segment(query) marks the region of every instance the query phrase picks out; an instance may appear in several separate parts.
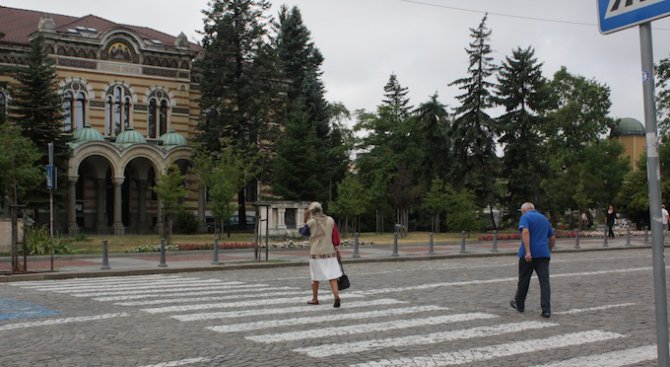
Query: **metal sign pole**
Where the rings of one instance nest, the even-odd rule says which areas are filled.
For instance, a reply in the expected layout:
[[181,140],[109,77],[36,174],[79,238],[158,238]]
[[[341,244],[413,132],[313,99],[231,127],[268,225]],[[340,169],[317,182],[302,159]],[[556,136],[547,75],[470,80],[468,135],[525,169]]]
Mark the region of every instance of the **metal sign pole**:
[[668,324],[667,309],[666,282],[663,235],[661,208],[660,177],[660,169],[657,145],[657,128],[654,85],[654,73],[651,23],[647,22],[639,25],[643,79],[644,109],[646,132],[647,164],[647,173],[649,196],[650,219],[652,232],[653,266],[657,336],[658,366],[669,366]]

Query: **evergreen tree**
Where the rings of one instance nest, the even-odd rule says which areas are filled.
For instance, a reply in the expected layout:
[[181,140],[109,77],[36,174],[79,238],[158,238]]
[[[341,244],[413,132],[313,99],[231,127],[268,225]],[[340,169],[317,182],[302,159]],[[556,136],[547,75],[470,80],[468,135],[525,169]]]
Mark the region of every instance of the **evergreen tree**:
[[[541,190],[542,179],[548,175],[548,167],[546,163],[546,153],[544,147],[544,138],[541,133],[545,119],[540,115],[547,108],[548,100],[546,81],[542,76],[541,70],[542,64],[538,62],[534,55],[534,50],[530,47],[526,49],[516,48],[510,56],[506,57],[498,76],[497,103],[505,108],[505,112],[498,120],[502,133],[500,141],[504,146],[504,156],[502,161],[503,177],[507,182],[507,191],[506,204],[508,208],[516,208],[526,201],[533,201],[538,207],[542,207],[546,200]],[[510,209],[510,214],[517,215],[519,214]]]
[[449,122],[448,114],[444,105],[437,100],[438,96],[434,94],[429,101],[421,104],[414,113],[414,132],[413,136],[421,150],[420,158],[416,163],[417,172],[422,187],[424,191],[430,190],[434,179],[446,180],[449,173],[452,162],[450,158],[450,141],[448,137]]
[[485,15],[477,28],[470,28],[472,41],[466,51],[469,57],[468,77],[458,79],[450,84],[458,86],[464,93],[456,97],[462,105],[454,109],[455,117],[450,132],[453,144],[451,161],[452,165],[453,182],[474,192],[476,199],[480,205],[494,201],[494,188],[499,166],[496,154],[496,135],[495,120],[485,111],[493,106],[493,100],[492,91],[494,84],[488,80],[498,69],[492,64],[491,49],[489,42],[491,31],[486,25],[487,14]]
[[325,192],[317,176],[321,174],[319,158],[316,150],[317,142],[315,128],[309,124],[307,112],[302,108],[301,110],[298,100],[291,109],[292,114],[289,118],[284,132],[277,144],[277,156],[273,163],[274,178],[273,183],[273,191],[288,200],[321,200]]
[[[278,93],[278,85],[273,68],[272,52],[268,47],[267,26],[271,19],[264,14],[271,8],[268,0],[211,0],[208,9],[202,11],[205,16],[202,42],[205,56],[197,62],[196,66],[201,78],[200,86],[202,91],[201,108],[205,116],[198,126],[201,132],[198,139],[208,152],[220,152],[224,147],[233,146],[245,156],[256,155],[260,142],[267,141],[266,131],[268,121],[273,115],[273,104]],[[246,225],[246,190],[242,189],[238,194],[238,214],[241,226]]]
[[[67,174],[67,164],[71,151],[68,144],[71,140],[71,136],[63,133],[62,128],[62,102],[57,92],[56,75],[56,69],[45,48],[43,37],[39,35],[32,40],[26,67],[16,68],[14,77],[21,87],[16,88],[16,94],[12,105],[17,124],[21,129],[23,135],[31,140],[41,154],[38,164],[43,167],[49,163],[48,156],[48,144],[54,142],[54,163],[57,168],[58,177],[57,182],[63,183],[68,182],[65,178]],[[49,195],[45,185],[30,191],[29,196],[31,201],[30,205],[34,208],[47,208]],[[55,193],[55,202],[63,202],[63,200],[67,185],[61,183]]]
[[407,119],[412,108],[410,101],[407,95],[409,91],[407,87],[403,87],[399,82],[395,73],[391,73],[389,80],[384,87],[384,96],[383,103],[391,108],[390,115],[393,123],[398,124]]

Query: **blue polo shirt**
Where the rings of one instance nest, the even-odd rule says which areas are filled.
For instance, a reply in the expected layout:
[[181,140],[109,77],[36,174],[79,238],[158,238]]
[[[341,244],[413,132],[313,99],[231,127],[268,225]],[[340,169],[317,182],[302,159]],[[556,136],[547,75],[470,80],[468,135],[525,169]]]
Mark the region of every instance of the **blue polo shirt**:
[[[548,219],[543,215],[535,210],[531,210],[522,215],[519,221],[519,231],[521,231],[525,228],[528,228],[530,233],[530,246],[531,256],[534,258],[550,258],[549,238],[553,236],[554,232]],[[518,258],[525,258],[526,253],[522,238],[522,242],[518,254]]]

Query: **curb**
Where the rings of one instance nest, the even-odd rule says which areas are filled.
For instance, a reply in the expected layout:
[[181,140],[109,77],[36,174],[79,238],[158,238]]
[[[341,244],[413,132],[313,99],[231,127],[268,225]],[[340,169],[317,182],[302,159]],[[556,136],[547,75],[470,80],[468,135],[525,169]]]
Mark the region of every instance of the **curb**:
[[[294,261],[276,262],[241,263],[221,264],[217,266],[193,267],[164,267],[132,269],[71,272],[50,272],[6,275],[0,275],[0,283],[47,280],[58,280],[80,278],[92,278],[114,276],[130,276],[160,274],[169,274],[191,272],[230,271],[234,270],[257,269],[304,266],[308,265],[307,259]],[[354,264],[363,263],[401,262],[412,261],[441,260],[461,258],[474,258],[516,256],[516,252],[486,252],[470,253],[466,252],[457,254],[439,255],[428,255],[397,257],[350,258],[345,259],[346,263]],[[558,248],[553,251],[557,253],[595,252],[650,249],[651,245],[641,245],[629,247],[585,248],[578,249],[572,248]]]

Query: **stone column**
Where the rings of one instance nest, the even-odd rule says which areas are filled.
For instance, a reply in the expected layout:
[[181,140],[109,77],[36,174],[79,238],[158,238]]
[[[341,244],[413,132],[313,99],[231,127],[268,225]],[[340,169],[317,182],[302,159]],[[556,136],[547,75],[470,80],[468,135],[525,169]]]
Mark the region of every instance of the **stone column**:
[[138,233],[143,234],[147,232],[146,209],[146,195],[147,179],[140,179],[137,181],[138,199]]
[[278,208],[277,211],[277,229],[282,230],[286,230],[285,217],[286,208]]
[[79,229],[76,220],[76,187],[78,176],[68,176],[68,233],[74,236],[79,233]]
[[113,179],[114,189],[114,212],[113,229],[115,235],[121,235],[125,233],[125,229],[122,220],[122,189],[121,185],[123,184],[125,177],[116,177]]
[[95,182],[96,188],[96,230],[98,234],[103,234],[107,233],[106,207],[106,178],[96,178]]

